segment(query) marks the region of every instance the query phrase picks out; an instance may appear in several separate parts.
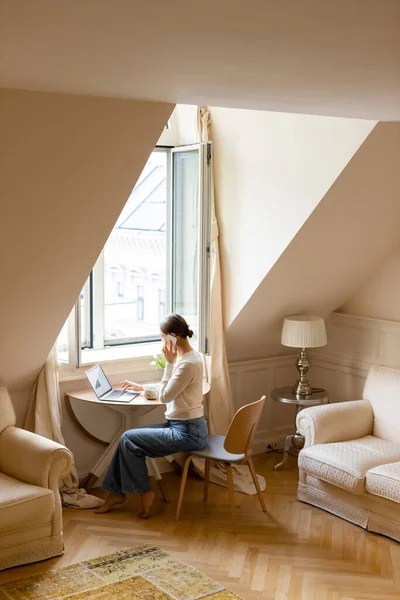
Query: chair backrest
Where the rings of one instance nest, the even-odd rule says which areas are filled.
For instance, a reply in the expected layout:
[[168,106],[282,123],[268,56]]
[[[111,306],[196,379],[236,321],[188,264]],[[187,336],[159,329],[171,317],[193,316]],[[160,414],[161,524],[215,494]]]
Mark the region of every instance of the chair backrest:
[[374,423],[373,436],[390,441],[400,443],[400,369],[396,369],[382,366],[375,365],[370,369],[364,389],[363,398],[369,401],[372,407],[374,414]]
[[260,400],[240,408],[236,413],[230,425],[224,444],[225,450],[233,454],[248,454],[251,447],[251,443],[256,431],[261,415],[266,398],[264,395]]
[[6,387],[2,386],[0,388],[0,434],[7,428],[15,425],[16,417],[13,405],[8,391]]

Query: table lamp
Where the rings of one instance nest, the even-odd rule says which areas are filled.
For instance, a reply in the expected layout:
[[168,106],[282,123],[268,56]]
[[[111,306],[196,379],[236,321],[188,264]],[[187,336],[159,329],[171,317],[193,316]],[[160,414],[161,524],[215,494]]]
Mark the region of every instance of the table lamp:
[[296,364],[300,377],[293,388],[293,393],[303,396],[312,394],[313,389],[310,384],[306,376],[311,366],[307,356],[306,349],[320,347],[327,344],[326,328],[324,319],[320,317],[305,315],[297,315],[293,316],[285,317],[282,330],[281,343],[285,346],[297,348],[301,349],[299,357]]

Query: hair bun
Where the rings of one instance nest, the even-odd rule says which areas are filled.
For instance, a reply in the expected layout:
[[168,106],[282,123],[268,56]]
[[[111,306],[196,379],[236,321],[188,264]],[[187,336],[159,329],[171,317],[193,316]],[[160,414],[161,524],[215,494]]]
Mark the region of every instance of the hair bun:
[[160,329],[163,334],[168,335],[172,334],[180,338],[189,338],[193,337],[194,333],[190,328],[188,324],[184,318],[180,315],[172,313],[168,315],[161,321],[160,325]]

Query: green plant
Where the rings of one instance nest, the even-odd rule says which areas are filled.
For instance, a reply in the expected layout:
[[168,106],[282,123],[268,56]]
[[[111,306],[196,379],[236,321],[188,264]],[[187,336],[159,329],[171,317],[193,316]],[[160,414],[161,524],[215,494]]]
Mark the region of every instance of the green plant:
[[155,354],[154,359],[150,364],[151,366],[155,366],[164,369],[166,365],[166,361],[163,355],[156,355]]

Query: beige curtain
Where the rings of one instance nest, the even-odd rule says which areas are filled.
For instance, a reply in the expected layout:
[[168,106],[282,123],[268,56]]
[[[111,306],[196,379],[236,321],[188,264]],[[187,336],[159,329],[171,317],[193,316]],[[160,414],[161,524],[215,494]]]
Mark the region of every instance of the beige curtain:
[[[225,435],[235,412],[230,387],[230,382],[223,326],[221,278],[219,250],[219,234],[215,203],[214,175],[212,171],[211,198],[211,225],[210,258],[210,338],[209,350],[210,356],[208,367],[208,378],[211,388],[209,393],[207,410],[209,427],[212,434]],[[234,484],[237,491],[249,494],[257,494],[256,490],[247,466],[234,466]],[[205,107],[198,107],[197,116],[197,124],[198,138],[200,142],[211,142],[211,118],[209,109]],[[221,485],[227,486],[225,469],[216,463],[210,470],[210,480]],[[194,462],[196,470],[202,475],[204,474],[204,461],[197,458]],[[261,489],[265,490],[265,479],[258,475]]]
[[[25,423],[25,429],[29,430],[63,445],[65,444],[61,429],[62,415],[61,400],[59,388],[58,367],[56,347],[54,347],[40,372],[34,387],[31,401]],[[85,489],[79,489],[78,475],[75,466],[71,473],[60,481],[60,492],[63,505],[74,508],[85,509],[99,507],[105,502],[94,496],[88,495]]]
[[[211,358],[208,367],[209,382],[211,386],[208,401],[208,414],[210,433],[220,435],[225,435],[234,414],[234,410],[230,387],[230,382],[223,327],[222,297],[219,249],[219,233],[215,207],[214,180],[214,175],[212,171],[211,194],[210,269],[210,327],[209,354]],[[199,141],[204,142],[211,141],[210,132],[211,123],[209,110],[205,107],[198,107],[197,117],[198,121],[197,125]]]

